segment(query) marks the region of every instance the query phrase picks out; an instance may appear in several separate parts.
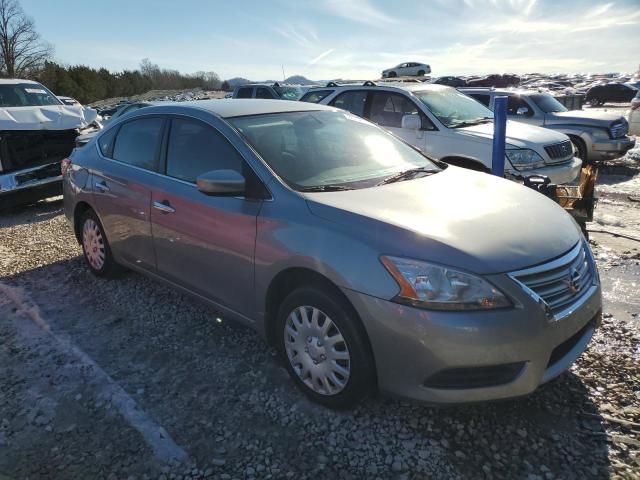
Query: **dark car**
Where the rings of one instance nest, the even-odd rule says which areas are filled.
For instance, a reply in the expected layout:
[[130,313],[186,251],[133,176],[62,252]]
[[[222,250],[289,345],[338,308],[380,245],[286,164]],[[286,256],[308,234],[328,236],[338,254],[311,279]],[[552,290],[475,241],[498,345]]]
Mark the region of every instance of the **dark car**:
[[604,85],[598,85],[593,87],[587,91],[585,99],[591,106],[597,106],[605,104],[607,102],[624,103],[628,103],[634,98],[638,91],[638,90],[628,85],[621,83],[611,83]]
[[464,87],[467,85],[467,81],[461,77],[449,76],[443,76],[435,79],[432,83],[449,86],[456,88],[460,87]]
[[489,87],[504,88],[519,85],[521,79],[517,75],[507,74],[493,74],[482,77],[468,80],[466,86],[473,87]]

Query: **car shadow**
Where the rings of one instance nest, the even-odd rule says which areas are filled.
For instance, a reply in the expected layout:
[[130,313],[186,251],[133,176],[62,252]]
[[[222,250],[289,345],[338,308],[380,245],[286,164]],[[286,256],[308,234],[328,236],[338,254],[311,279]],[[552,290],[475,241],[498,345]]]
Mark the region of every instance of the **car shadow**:
[[[507,478],[569,478],[600,478],[610,476],[609,445],[604,421],[584,378],[570,372],[543,386],[528,397],[506,401],[449,407],[431,407],[382,396],[372,397],[353,410],[336,412],[309,402],[296,388],[272,350],[251,329],[228,321],[190,298],[138,274],[130,273],[117,280],[103,280],[90,275],[80,256],[29,270],[0,280],[5,284],[22,290],[30,297],[54,335],[65,336],[76,351],[87,355],[136,401],[137,405],[160,424],[199,466],[209,466],[215,456],[218,465],[244,465],[254,457],[286,468],[277,479],[289,471],[294,479],[314,471],[324,478],[396,478],[403,473],[416,478],[482,478],[495,476]],[[86,402],[92,402],[90,373],[55,379],[66,384],[57,401],[64,405],[80,395]],[[84,433],[117,450],[118,439],[106,425],[111,419],[100,411],[108,406],[96,402],[92,431]],[[62,453],[84,448],[82,434],[62,438],[57,446]],[[55,466],[58,457],[43,449],[36,461]],[[121,457],[133,464],[141,458],[135,450],[123,450]],[[55,365],[60,353],[51,347],[51,365]]]
[[49,220],[54,217],[61,214],[63,210],[63,203],[61,195],[44,200],[39,201],[35,203],[16,206],[8,210],[0,211],[0,228],[9,227],[21,224],[35,223]]

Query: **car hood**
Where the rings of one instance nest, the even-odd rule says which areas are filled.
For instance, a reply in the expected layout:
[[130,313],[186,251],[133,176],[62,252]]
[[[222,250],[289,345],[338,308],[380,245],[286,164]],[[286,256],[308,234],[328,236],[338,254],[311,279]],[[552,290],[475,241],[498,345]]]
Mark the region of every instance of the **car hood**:
[[485,174],[450,166],[443,172],[418,179],[358,190],[304,194],[312,214],[339,224],[378,249],[380,253],[415,258],[456,267],[481,274],[497,273],[517,270],[548,261],[565,253],[579,241],[581,235],[573,219],[556,203],[539,193],[516,183]]
[[610,112],[592,112],[575,110],[577,111],[557,112],[549,113],[545,114],[545,125],[566,124],[574,124],[594,126],[606,128],[613,122],[617,120],[622,120],[622,116],[618,114]]
[[[506,145],[518,148],[533,148],[536,146],[559,143],[568,139],[564,134],[540,127],[534,126],[519,122],[508,120],[506,131]],[[493,121],[481,124],[457,129],[461,134],[473,137],[479,137],[492,140],[494,127]]]
[[65,130],[86,127],[97,119],[97,111],[92,109],[79,106],[51,105],[49,106],[17,107],[10,107],[0,108],[0,130]]

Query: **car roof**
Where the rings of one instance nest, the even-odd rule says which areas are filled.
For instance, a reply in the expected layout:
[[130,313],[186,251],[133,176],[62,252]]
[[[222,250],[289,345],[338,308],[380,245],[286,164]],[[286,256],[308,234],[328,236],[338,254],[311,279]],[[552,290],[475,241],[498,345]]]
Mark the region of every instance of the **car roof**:
[[5,84],[9,85],[16,84],[31,84],[40,85],[38,82],[30,80],[22,79],[0,79],[0,84]]
[[163,102],[155,104],[148,108],[160,108],[164,106],[179,107],[187,109],[192,108],[207,111],[223,118],[227,118],[252,115],[306,111],[316,111],[321,110],[334,111],[335,108],[317,104],[297,101],[262,99],[212,99],[210,100],[198,100],[182,102]]
[[400,90],[412,92],[419,91],[442,91],[454,88],[449,86],[422,82],[413,83],[393,82],[386,82],[370,85],[355,84],[319,87],[314,87],[309,90],[320,89],[349,90],[369,90],[373,91],[380,90],[390,90],[395,91]]
[[505,88],[483,87],[460,87],[459,90],[464,93],[466,92],[481,93],[506,94],[511,94],[524,95],[546,93],[550,92],[539,91],[535,89],[515,88]]

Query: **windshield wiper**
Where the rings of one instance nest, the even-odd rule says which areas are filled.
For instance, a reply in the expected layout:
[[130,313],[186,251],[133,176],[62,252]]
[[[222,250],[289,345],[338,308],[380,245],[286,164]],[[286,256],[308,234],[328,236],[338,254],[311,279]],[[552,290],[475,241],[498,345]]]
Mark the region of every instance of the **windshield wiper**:
[[307,187],[299,188],[298,191],[303,192],[322,192],[339,191],[343,191],[352,190],[352,188],[347,187],[340,185],[333,185],[330,184],[326,185],[318,185]]
[[479,124],[486,123],[490,121],[493,121],[493,117],[481,117],[483,118],[479,118],[467,121],[454,122],[448,126],[452,128],[458,128],[477,125]]
[[383,185],[413,178],[418,175],[422,173],[427,174],[434,174],[440,172],[441,170],[425,167],[420,167],[411,169],[398,173],[386,178],[375,186]]

